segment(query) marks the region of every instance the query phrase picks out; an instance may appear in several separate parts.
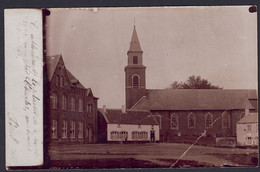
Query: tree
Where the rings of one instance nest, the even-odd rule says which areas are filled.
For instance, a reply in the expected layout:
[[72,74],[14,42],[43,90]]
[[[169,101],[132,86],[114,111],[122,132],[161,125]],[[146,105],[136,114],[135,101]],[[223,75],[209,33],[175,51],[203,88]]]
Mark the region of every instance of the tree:
[[169,87],[169,88],[178,89],[222,89],[221,87],[212,85],[207,79],[203,79],[199,76],[197,76],[193,75],[189,77],[186,82],[182,83],[184,82],[180,82],[174,81]]

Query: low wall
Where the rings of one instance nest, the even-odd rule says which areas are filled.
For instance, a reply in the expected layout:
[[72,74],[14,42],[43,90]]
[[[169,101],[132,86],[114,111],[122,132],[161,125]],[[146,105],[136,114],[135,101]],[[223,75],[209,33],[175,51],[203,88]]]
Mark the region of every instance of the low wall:
[[221,147],[236,147],[236,137],[219,137],[221,138],[216,138],[216,146]]
[[[195,143],[195,141],[199,138],[196,136],[174,136],[176,137],[172,137],[169,141],[169,142],[178,143]],[[214,137],[201,137],[196,143],[196,145],[214,146],[216,146],[216,138]]]
[[169,142],[178,143],[189,143],[191,144],[196,142],[196,146],[197,145],[211,146],[224,147],[236,147],[236,137],[213,137],[211,136],[201,137],[197,142],[195,141],[199,138],[196,136],[174,136],[176,137],[171,137],[171,140],[170,138]]

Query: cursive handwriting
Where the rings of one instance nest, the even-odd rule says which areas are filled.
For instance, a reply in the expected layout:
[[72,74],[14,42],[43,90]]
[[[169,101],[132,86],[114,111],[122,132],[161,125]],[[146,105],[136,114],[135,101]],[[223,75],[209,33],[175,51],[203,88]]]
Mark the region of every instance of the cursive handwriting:
[[9,135],[16,144],[18,144],[21,142],[17,140],[14,135],[15,129],[16,131],[19,127],[19,125],[17,119],[16,120],[15,116],[8,112],[7,114],[8,116],[8,121],[9,131]]
[[38,23],[33,22],[29,22],[27,16],[24,21],[17,24],[17,33],[18,31],[20,36],[18,39],[17,54],[16,58],[22,59],[24,63],[24,71],[25,75],[24,80],[24,93],[23,91],[24,99],[24,104],[23,106],[25,126],[25,133],[27,145],[27,150],[32,151],[36,154],[38,154],[38,150],[37,148],[39,144],[38,134],[43,131],[39,131],[40,120],[41,109],[42,103],[41,97],[41,85],[40,85],[42,77],[40,76],[42,68],[42,61],[39,55],[39,50],[37,41],[41,41],[36,33],[39,33]]

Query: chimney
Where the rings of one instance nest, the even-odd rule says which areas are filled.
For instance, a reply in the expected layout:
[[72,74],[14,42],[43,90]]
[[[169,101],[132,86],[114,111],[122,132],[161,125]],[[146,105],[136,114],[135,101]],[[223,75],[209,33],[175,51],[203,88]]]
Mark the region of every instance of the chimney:
[[126,113],[126,109],[125,105],[122,105],[121,108],[122,113]]
[[106,105],[103,105],[103,110],[106,114],[107,111],[106,110]]

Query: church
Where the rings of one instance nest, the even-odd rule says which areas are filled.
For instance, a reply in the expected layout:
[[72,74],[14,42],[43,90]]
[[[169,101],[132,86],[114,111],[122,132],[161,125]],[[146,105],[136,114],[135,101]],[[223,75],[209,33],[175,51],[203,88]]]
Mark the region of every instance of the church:
[[157,120],[160,130],[160,134],[159,138],[160,142],[184,142],[193,143],[203,132],[207,133],[198,141],[202,144],[209,145],[217,145],[219,141],[225,144],[234,144],[236,141],[236,125],[239,120],[251,112],[257,112],[257,101],[258,99],[256,90],[241,89],[237,90],[233,89],[146,89],[146,67],[143,63],[143,52],[140,44],[135,26],[134,25],[130,47],[127,53],[128,62],[124,69],[125,73],[125,85],[126,109],[135,110],[149,110]]

